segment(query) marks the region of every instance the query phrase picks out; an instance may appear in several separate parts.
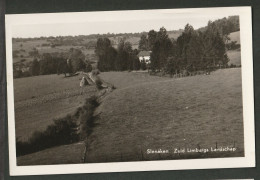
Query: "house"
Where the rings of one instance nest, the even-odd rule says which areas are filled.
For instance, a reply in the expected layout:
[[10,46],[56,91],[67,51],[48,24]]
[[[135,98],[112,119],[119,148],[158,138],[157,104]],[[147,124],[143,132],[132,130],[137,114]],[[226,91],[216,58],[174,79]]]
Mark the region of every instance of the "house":
[[140,51],[138,55],[137,55],[139,59],[140,63],[143,59],[147,65],[148,64],[150,63],[150,55],[152,51]]

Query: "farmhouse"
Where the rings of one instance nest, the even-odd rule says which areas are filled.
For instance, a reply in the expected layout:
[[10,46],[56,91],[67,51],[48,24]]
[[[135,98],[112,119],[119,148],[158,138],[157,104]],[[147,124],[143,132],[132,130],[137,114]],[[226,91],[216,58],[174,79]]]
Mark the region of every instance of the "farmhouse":
[[151,51],[140,51],[138,55],[138,56],[140,63],[143,59],[147,65],[148,64],[150,63],[150,57]]

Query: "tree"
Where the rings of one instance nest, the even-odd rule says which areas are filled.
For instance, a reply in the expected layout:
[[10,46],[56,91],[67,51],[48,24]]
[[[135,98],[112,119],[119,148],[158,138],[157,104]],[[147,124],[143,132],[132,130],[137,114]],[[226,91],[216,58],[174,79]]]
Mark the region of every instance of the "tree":
[[40,56],[38,50],[37,49],[33,49],[33,51],[30,51],[29,54],[31,57],[36,58]]
[[57,69],[57,74],[59,75],[60,74],[64,74],[65,78],[67,75],[67,73],[70,73],[69,69],[69,65],[68,65],[66,60],[65,59],[60,61],[59,61]]
[[148,49],[151,50],[152,50],[154,45],[156,41],[157,36],[157,32],[153,30],[150,30],[148,33]]
[[115,66],[116,70],[120,71],[124,71],[127,70],[127,65],[128,65],[127,61],[128,59],[128,55],[127,48],[125,48],[125,41],[123,40],[121,40],[118,45],[117,52],[118,52],[117,54]]
[[86,72],[91,72],[92,71],[92,67],[91,63],[87,61],[86,66]]
[[217,66],[215,65],[219,65],[221,64],[225,66],[226,66],[228,62],[228,58],[227,58],[225,45],[224,40],[219,32],[215,23],[213,22],[214,23],[209,22],[206,31],[202,34],[203,40],[202,42],[203,46],[203,54],[205,61],[204,59],[204,64],[206,64],[209,69],[209,67],[213,68]]
[[134,54],[133,61],[133,70],[139,70],[141,65],[140,62],[139,58]]
[[71,61],[72,73],[74,73],[80,70],[81,71],[85,70],[86,67],[85,66],[84,59],[85,61],[85,56],[82,52],[81,50],[73,48],[71,48],[69,53],[70,55],[69,54],[69,58]]
[[95,50],[95,52],[98,57],[98,63],[97,65],[99,70],[102,71],[106,71],[115,70],[115,61],[117,54],[116,50],[112,46],[110,40],[107,38],[98,38],[97,43]]
[[145,34],[142,34],[139,42],[139,47],[138,45],[139,50],[145,51],[148,50],[148,40]]
[[199,33],[195,31],[193,27],[191,25],[187,24],[184,29],[184,31],[180,37],[178,37],[177,42],[177,55],[182,59],[183,59],[182,65],[178,66],[188,71],[195,71],[201,69],[202,60],[203,52],[202,46],[203,42],[202,38]]
[[40,65],[37,59],[34,59],[31,66],[31,70],[29,71],[31,71],[31,75],[34,76],[36,76],[40,74]]
[[141,60],[140,67],[142,70],[146,70],[147,69],[147,65],[145,61],[146,60]]
[[172,42],[168,37],[166,29],[163,27],[162,27],[157,34],[157,37],[153,46],[151,56],[151,70],[153,71],[160,70],[158,71],[164,70],[167,60],[167,58],[171,55],[173,46]]

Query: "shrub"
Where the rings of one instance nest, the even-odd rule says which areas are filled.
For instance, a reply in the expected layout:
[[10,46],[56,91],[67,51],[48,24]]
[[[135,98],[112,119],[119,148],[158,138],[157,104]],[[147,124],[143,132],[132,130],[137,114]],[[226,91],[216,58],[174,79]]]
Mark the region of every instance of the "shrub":
[[113,89],[117,89],[116,88],[113,84],[111,88]]
[[103,88],[102,85],[102,80],[101,82],[100,78],[97,78],[95,81],[95,83],[98,90],[99,88],[99,90]]
[[72,119],[72,117],[68,115],[64,118],[54,120],[54,124],[48,126],[45,131],[41,132],[37,131],[35,131],[30,139],[26,142],[19,141],[17,138],[16,142],[16,146],[17,156],[19,156],[39,151],[48,148],[53,147],[59,145],[67,144],[78,141],[77,126],[76,122]]
[[[35,131],[32,136],[27,142],[16,140],[16,150],[17,156],[28,154],[42,150],[52,147],[65,144],[69,144],[81,140],[85,139],[92,131],[95,124],[94,121],[95,120],[94,113],[95,109],[99,104],[96,96],[91,96],[93,97],[88,98],[85,103],[83,107],[78,108],[73,116],[67,115],[66,117],[54,120],[54,124],[48,126],[45,131],[41,132],[39,131]],[[81,123],[80,124],[80,128],[78,133],[78,127],[77,122]]]
[[80,124],[80,139],[84,139],[89,135],[90,135],[94,126],[94,121],[95,119],[94,114],[95,108],[100,104],[97,102],[97,98],[96,96],[92,96],[86,100],[85,105],[77,112],[76,113],[79,118],[78,117]]
[[142,60],[140,65],[142,70],[146,70],[147,69],[146,64],[144,60]]
[[90,63],[87,63],[86,66],[86,72],[91,72],[92,71],[92,67]]
[[92,74],[95,75],[101,74],[99,73],[101,72],[97,69],[93,69],[95,70],[92,70]]

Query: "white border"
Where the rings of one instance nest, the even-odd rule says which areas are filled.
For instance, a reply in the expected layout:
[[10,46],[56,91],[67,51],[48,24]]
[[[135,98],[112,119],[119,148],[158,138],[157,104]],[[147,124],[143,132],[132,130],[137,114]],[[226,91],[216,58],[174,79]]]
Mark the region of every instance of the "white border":
[[[255,148],[254,125],[254,103],[253,80],[252,37],[251,7],[223,7],[221,8],[203,8],[181,9],[149,10],[127,11],[115,11],[93,12],[67,13],[30,14],[10,15],[6,15],[6,53],[7,75],[8,115],[9,149],[10,175],[14,176],[19,175],[31,175],[54,174],[88,173],[109,172],[138,171],[169,170],[198,169],[226,168],[255,167]],[[27,24],[62,23],[69,23],[84,22],[85,17],[89,17],[88,19],[95,21],[95,18],[110,21],[114,20],[128,14],[135,14],[162,12],[181,13],[214,13],[214,11],[229,12],[240,16],[240,27],[242,71],[242,84],[244,128],[245,157],[233,158],[192,159],[184,160],[145,161],[131,162],[104,163],[82,164],[52,165],[24,166],[16,166],[15,130],[14,109],[13,71],[12,58],[12,27],[15,25]]]

